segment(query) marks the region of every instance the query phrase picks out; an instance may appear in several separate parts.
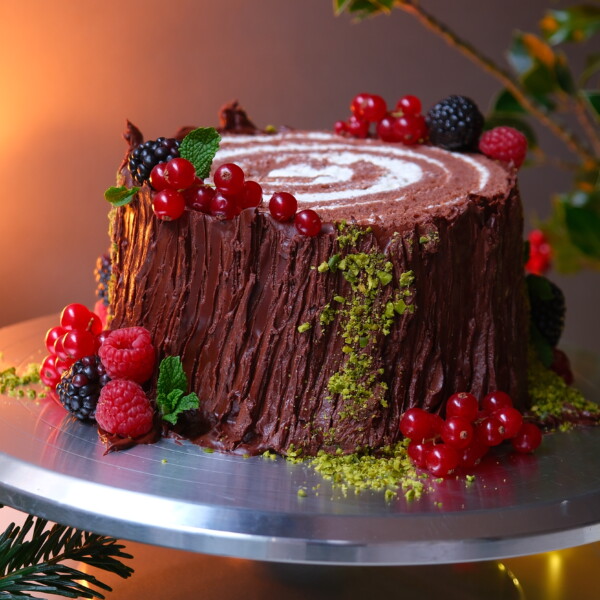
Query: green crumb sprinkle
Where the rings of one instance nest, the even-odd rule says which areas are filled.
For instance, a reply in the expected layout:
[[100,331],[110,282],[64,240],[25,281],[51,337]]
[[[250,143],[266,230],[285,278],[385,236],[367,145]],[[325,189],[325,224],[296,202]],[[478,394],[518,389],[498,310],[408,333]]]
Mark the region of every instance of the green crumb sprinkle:
[[202,450],[206,453],[214,453],[214,449],[209,447],[206,447]]
[[352,489],[356,493],[367,490],[384,491],[386,501],[396,497],[400,489],[407,500],[411,501],[420,498],[424,490],[423,484],[420,480],[413,464],[406,451],[407,442],[400,442],[392,446],[386,446],[375,453],[364,451],[348,454],[337,452],[333,454],[320,450],[316,457],[308,458],[305,462],[332,484],[334,488],[340,490],[345,494]]
[[268,134],[274,134],[278,131],[277,130],[276,126],[270,124],[266,126],[264,131]]
[[592,401],[586,400],[579,390],[566,384],[562,377],[545,367],[538,358],[535,350],[530,348],[528,359],[529,363],[528,374],[528,392],[531,403],[530,412],[537,417],[544,427],[566,431],[582,420],[591,423],[600,424],[600,406]]
[[303,333],[309,330],[311,327],[310,323],[306,322],[297,327],[297,329],[299,333]]
[[165,458],[161,459],[161,463],[163,464],[167,464],[168,460],[167,462],[167,459],[163,459]]
[[440,501],[435,502],[434,504],[437,508],[441,508],[443,507],[443,503]]
[[38,384],[40,381],[40,374],[39,376],[40,365],[35,363],[31,363],[26,368],[24,372],[20,375],[17,374],[16,367],[10,367],[0,372],[0,393],[6,394],[12,397],[17,397],[21,398],[26,396],[31,399],[35,399],[39,396],[39,392],[31,386]]
[[439,234],[437,231],[433,231],[435,232],[428,233],[419,237],[419,244],[425,244],[431,242],[435,242],[439,241]]
[[318,272],[321,273],[325,272],[329,270],[329,267],[328,262],[322,262],[317,268]]
[[303,488],[299,488],[297,492],[297,496],[301,498],[307,497],[307,491]]
[[244,459],[248,459],[252,456],[250,454],[246,453],[244,454],[243,454],[242,458]]
[[265,459],[274,460],[272,461],[276,460],[277,456],[278,455],[274,452],[270,451],[266,450],[268,451],[263,452],[261,456]]
[[371,227],[364,228],[356,225],[349,225],[344,219],[337,224],[339,234],[337,240],[341,249],[351,246],[356,246],[360,238],[366,234],[371,233],[372,229]]

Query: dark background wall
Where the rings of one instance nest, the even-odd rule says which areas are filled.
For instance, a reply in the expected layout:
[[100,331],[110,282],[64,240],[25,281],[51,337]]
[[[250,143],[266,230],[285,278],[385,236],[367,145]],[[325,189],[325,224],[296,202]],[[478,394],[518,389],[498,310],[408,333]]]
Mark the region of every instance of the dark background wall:
[[[500,85],[401,11],[354,25],[347,16],[334,17],[331,0],[232,0],[220,2],[197,0],[106,0],[102,2],[62,0],[0,0],[0,326],[58,310],[71,301],[93,303],[92,269],[97,256],[107,248],[106,223],[107,206],[101,194],[114,182],[115,170],[125,148],[120,134],[128,117],[151,138],[172,133],[182,125],[216,125],[217,110],[223,102],[238,98],[258,125],[287,124],[300,128],[330,128],[336,119],[346,116],[350,98],[359,91],[379,93],[391,103],[408,92],[421,96],[425,107],[454,92],[469,95],[485,110]],[[513,29],[537,31],[537,23],[550,0],[452,0],[424,0],[421,4],[502,65]],[[593,347],[600,332],[595,312],[600,296],[597,273],[557,279],[567,290],[570,309],[567,337]],[[521,182],[528,219],[546,214],[551,192],[566,189],[569,180],[555,169],[523,170]],[[555,144],[547,134],[542,133],[543,143]]]

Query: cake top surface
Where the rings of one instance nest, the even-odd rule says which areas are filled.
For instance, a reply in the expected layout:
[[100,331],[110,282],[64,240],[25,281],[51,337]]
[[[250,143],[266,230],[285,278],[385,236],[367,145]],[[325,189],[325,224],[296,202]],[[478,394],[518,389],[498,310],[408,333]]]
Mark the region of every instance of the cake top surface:
[[266,211],[270,196],[276,191],[286,191],[295,195],[300,208],[313,208],[326,221],[355,219],[360,224],[397,223],[409,217],[415,221],[434,215],[446,215],[471,196],[489,197],[506,196],[514,186],[514,176],[502,166],[482,155],[450,152],[431,146],[408,146],[387,143],[374,139],[351,139],[323,131],[286,131],[278,134],[238,135],[224,135],[213,165],[214,169],[225,162],[235,162],[243,168],[247,179],[256,180],[263,187]]

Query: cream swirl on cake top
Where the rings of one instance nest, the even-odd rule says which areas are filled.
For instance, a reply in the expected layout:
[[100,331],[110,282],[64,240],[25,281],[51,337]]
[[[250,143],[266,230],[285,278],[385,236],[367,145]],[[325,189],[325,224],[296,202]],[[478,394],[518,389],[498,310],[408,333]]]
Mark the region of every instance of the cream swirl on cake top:
[[409,214],[435,213],[439,210],[446,212],[448,208],[466,199],[469,194],[489,197],[502,192],[506,185],[507,173],[502,167],[480,155],[452,153],[430,146],[407,146],[382,142],[378,140],[360,140],[344,138],[328,132],[291,131],[272,135],[225,135],[213,164],[215,168],[226,162],[235,162],[244,169],[247,179],[254,179],[263,186],[265,205],[273,192],[286,191],[295,195],[301,208],[313,208],[325,219],[355,219],[359,222],[374,222],[380,218],[392,219]]

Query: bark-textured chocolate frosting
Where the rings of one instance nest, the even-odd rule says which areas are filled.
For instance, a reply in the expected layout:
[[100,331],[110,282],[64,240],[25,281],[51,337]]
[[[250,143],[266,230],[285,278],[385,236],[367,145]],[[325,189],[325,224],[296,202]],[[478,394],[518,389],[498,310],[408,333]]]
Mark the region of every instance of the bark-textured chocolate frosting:
[[[399,439],[398,422],[404,410],[415,405],[440,413],[449,394],[468,390],[479,396],[497,388],[510,392],[518,406],[525,402],[527,322],[523,281],[522,211],[514,176],[483,156],[450,153],[426,146],[408,147],[371,140],[349,140],[324,132],[289,132],[271,135],[225,135],[213,165],[234,161],[264,187],[266,203],[274,190],[294,192],[301,208],[315,208],[325,223],[321,234],[313,238],[300,236],[291,224],[276,224],[265,207],[247,210],[229,222],[187,210],[179,220],[163,223],[153,215],[149,190],[144,187],[132,203],[115,211],[112,228],[114,288],[111,300],[112,328],[137,325],[149,328],[160,355],[180,355],[192,389],[201,398],[198,412],[186,415],[178,431],[197,442],[230,451],[257,452],[269,449],[284,452],[292,445],[312,455],[320,448],[352,451],[359,447],[377,447]],[[373,267],[366,280],[351,279],[349,264],[367,264]],[[353,224],[339,230],[341,219]],[[352,339],[352,327],[363,329]],[[362,367],[352,370],[352,360]]]

